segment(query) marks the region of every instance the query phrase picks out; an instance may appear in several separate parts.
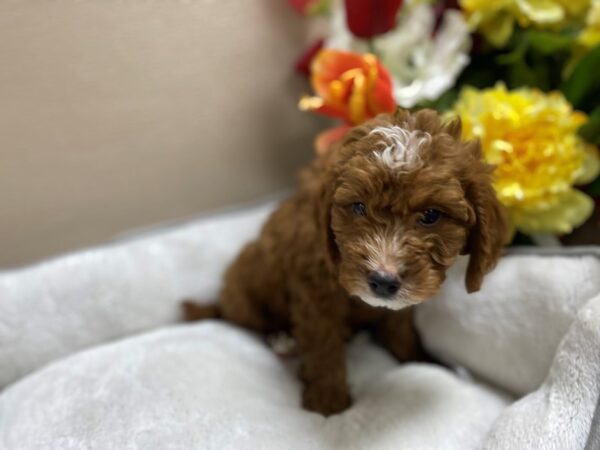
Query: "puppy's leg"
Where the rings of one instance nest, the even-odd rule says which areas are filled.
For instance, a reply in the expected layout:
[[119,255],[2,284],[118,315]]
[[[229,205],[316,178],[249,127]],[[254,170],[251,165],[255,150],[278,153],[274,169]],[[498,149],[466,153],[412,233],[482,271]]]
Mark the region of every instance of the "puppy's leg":
[[251,294],[250,290],[244,288],[244,286],[227,283],[220,296],[220,307],[221,317],[225,320],[236,325],[256,331],[264,333],[270,330],[271,326],[268,319],[264,314],[259,299]]
[[430,361],[431,359],[423,348],[418,334],[414,324],[413,311],[412,307],[398,311],[391,311],[385,314],[383,318],[377,324],[374,335],[377,341],[401,362],[412,361]]
[[245,247],[227,270],[224,277],[223,287],[220,293],[218,302],[214,304],[203,305],[188,301],[184,302],[182,306],[184,315],[187,320],[222,319],[239,326],[260,332],[269,331],[271,325],[264,313],[266,300],[270,299],[268,289],[272,283],[270,279],[274,271],[266,269],[263,265],[257,263],[265,260],[263,253],[257,242],[252,242]]
[[218,304],[199,304],[194,302],[190,300],[185,300],[181,305],[182,310],[185,321],[196,321],[208,319],[214,319],[222,317],[220,311]]
[[256,301],[241,288],[238,286],[231,285],[224,288],[219,303],[213,304],[199,304],[192,301],[184,301],[181,305],[185,321],[196,321],[208,319],[221,319],[245,328],[260,332],[264,332],[270,329],[268,322],[261,312]]
[[304,385],[302,404],[305,409],[327,415],[338,413],[348,408],[352,404],[346,378],[345,339],[348,331],[344,322],[331,311],[319,307],[320,304],[327,304],[332,299],[324,299],[320,302],[298,302],[293,309],[293,332],[301,359],[300,378]]

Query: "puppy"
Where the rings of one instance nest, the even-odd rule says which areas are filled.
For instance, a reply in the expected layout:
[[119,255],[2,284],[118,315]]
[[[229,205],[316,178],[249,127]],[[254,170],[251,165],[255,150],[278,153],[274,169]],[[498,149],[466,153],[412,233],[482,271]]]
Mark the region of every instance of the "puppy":
[[402,362],[424,357],[412,320],[411,308],[437,293],[448,269],[460,254],[470,254],[466,277],[467,292],[478,291],[485,274],[492,269],[502,251],[506,229],[504,218],[491,183],[492,168],[482,161],[479,142],[461,142],[459,120],[443,123],[435,111],[423,110],[412,115],[403,109],[392,115],[381,115],[350,131],[343,142],[321,157],[302,173],[300,189],[271,215],[257,240],[247,245],[226,273],[223,288],[217,304],[205,306],[188,303],[183,306],[188,319],[219,318],[265,334],[289,330],[293,335],[301,361],[299,377],[303,383],[302,403],[306,409],[327,415],[343,411],[351,402],[346,378],[345,341],[357,330],[369,328],[380,343]]

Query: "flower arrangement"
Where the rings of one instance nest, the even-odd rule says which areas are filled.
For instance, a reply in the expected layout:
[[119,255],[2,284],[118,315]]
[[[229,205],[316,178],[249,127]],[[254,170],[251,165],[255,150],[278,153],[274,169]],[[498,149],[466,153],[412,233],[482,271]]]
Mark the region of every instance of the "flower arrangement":
[[309,76],[314,95],[302,97],[300,109],[339,119],[341,123],[320,133],[316,140],[316,152],[324,152],[350,128],[382,112],[393,111],[397,105],[406,108],[427,107],[462,118],[464,138],[479,138],[486,161],[495,165],[495,187],[499,199],[505,207],[514,230],[521,235],[567,234],[590,218],[596,205],[600,204],[600,159],[597,147],[600,143],[600,0],[380,0],[288,0],[304,15],[325,15],[329,32],[300,59],[297,67]]

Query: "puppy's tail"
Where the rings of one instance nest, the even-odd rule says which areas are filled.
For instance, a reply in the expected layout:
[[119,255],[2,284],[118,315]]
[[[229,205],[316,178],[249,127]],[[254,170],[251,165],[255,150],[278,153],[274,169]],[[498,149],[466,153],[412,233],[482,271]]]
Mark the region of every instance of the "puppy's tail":
[[199,304],[192,301],[186,300],[181,305],[183,316],[184,321],[196,321],[208,319],[217,319],[222,317],[220,308],[217,303],[211,304]]

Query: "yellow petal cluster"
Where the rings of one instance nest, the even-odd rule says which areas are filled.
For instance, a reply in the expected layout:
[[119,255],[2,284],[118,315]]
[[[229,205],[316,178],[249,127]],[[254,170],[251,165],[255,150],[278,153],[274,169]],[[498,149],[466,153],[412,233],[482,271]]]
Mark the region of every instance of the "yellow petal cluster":
[[537,90],[525,89],[510,91],[501,83],[492,88],[481,90],[470,88],[463,89],[454,107],[454,112],[462,118],[464,138],[479,138],[485,159],[495,166],[495,188],[499,199],[505,206],[514,227],[526,233],[567,233],[587,219],[593,211],[593,200],[572,186],[576,184],[589,182],[600,173],[600,160],[597,149],[581,140],[575,132],[587,119],[584,113],[573,111],[572,107],[559,92],[547,94]]
[[533,26],[543,28],[551,28],[574,19],[581,19],[586,13],[590,5],[590,0],[463,0],[459,0],[459,4],[466,15],[469,23],[474,28],[481,32],[492,45],[500,47],[506,43],[512,34],[515,22],[524,27]]

